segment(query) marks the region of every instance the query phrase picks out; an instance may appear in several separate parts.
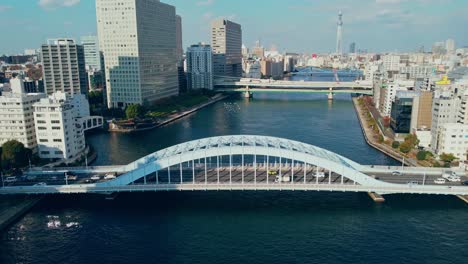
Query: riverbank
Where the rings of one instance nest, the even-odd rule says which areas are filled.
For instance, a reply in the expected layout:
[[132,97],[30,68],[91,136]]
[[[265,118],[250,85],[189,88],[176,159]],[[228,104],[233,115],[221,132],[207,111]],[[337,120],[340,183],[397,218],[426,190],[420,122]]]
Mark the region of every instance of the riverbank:
[[365,139],[368,145],[374,148],[388,156],[409,166],[419,167],[420,165],[415,161],[409,158],[404,157],[398,152],[397,152],[392,148],[382,143],[379,143],[378,138],[374,136],[374,133],[367,121],[365,114],[359,106],[358,97],[353,97],[352,99],[355,110]]
[[29,196],[25,197],[11,196],[6,197],[5,195],[2,199],[0,203],[0,232],[4,230],[14,223],[19,220],[43,198],[40,197],[33,197]]
[[125,133],[138,132],[150,130],[160,127],[164,126],[184,117],[196,112],[208,106],[225,99],[229,97],[229,95],[219,94],[212,98],[207,102],[193,107],[188,110],[171,115],[155,124],[153,126],[141,129],[123,129],[116,127],[112,127],[112,125],[109,129],[110,132]]

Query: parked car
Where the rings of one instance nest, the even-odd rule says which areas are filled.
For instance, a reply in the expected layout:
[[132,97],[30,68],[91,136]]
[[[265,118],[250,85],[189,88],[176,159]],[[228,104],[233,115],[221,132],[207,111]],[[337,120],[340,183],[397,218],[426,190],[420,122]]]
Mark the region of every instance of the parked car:
[[446,179],[442,178],[439,178],[433,181],[435,182],[433,183],[441,185],[446,184]]

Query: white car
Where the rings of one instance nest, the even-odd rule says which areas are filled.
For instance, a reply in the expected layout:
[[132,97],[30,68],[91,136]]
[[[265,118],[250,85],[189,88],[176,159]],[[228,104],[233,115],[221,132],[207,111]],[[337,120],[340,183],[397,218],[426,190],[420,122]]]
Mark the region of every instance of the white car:
[[314,175],[315,177],[320,178],[324,178],[325,177],[325,173],[323,172],[316,172]]
[[433,181],[435,182],[433,183],[441,185],[446,184],[446,180],[443,178],[439,178]]
[[117,178],[116,176],[112,174],[109,174],[105,176],[104,179],[107,180],[113,180]]
[[451,177],[452,177],[452,174],[451,173],[447,173],[447,172],[443,174],[442,178],[443,178],[447,180]]
[[448,178],[448,181],[453,182],[461,182],[461,178],[457,177],[454,177],[452,176]]
[[90,179],[93,181],[98,181],[102,178],[100,176],[96,175],[94,177],[93,175]]
[[32,186],[36,187],[42,187],[47,186],[47,184],[43,182],[39,183],[36,184]]
[[17,178],[15,177],[8,177],[3,181],[6,183],[12,183],[17,182]]

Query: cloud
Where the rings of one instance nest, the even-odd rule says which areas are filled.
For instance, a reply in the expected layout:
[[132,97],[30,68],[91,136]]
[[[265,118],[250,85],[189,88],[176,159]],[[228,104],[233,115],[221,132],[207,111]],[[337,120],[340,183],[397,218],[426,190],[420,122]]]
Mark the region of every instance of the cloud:
[[70,7],[76,5],[80,3],[80,0],[39,0],[38,5],[43,8],[49,10],[53,10],[62,7]]
[[6,11],[10,9],[12,9],[12,7],[11,6],[1,5],[0,6],[0,12]]
[[196,4],[196,5],[201,6],[208,6],[214,4],[215,0],[206,0],[202,1],[198,1]]

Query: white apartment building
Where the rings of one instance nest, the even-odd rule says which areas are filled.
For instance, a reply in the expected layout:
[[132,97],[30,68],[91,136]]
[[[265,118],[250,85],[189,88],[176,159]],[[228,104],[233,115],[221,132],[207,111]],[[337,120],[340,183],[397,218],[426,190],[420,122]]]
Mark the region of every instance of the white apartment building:
[[245,75],[246,78],[259,79],[261,79],[262,75],[260,62],[256,61],[249,61],[246,66]]
[[41,51],[41,55],[43,66],[43,76],[45,91],[49,95],[58,91],[62,91],[71,95],[78,94],[86,94],[88,90],[87,74],[86,73],[84,51],[83,46],[76,44],[74,40],[68,39],[56,39],[54,40],[48,40],[48,44],[42,45]]
[[70,159],[75,157],[84,151],[86,146],[83,126],[80,114],[85,112],[85,110],[81,110],[76,106],[86,107],[80,104],[84,95],[71,97],[63,92],[56,92],[47,98],[43,98],[38,102],[34,104],[34,121],[37,138],[39,157],[45,159]]
[[177,63],[177,47],[178,39],[175,7],[156,0],[96,0],[97,25],[100,49],[104,56],[108,106],[123,108],[130,104],[147,104],[168,97],[178,95],[179,91],[179,85]]
[[213,73],[212,50],[210,45],[201,44],[193,45],[188,48],[186,53],[187,67],[188,90],[206,89],[213,90]]
[[399,71],[400,67],[400,59],[401,59],[399,55],[386,55],[382,57],[383,65],[385,71]]
[[381,112],[383,116],[390,116],[391,114],[392,105],[395,100],[397,92],[400,91],[405,91],[409,90],[405,86],[401,86],[399,85],[401,84],[392,82],[387,84],[387,86],[385,90],[384,98],[382,107]]
[[414,65],[410,65],[412,66],[408,66],[400,67],[399,72],[400,70],[400,74],[407,74],[409,78],[409,79],[424,78],[429,77],[433,72],[435,68],[435,66],[430,66]]
[[438,98],[434,98],[432,110],[432,129],[431,127],[432,138],[431,147],[434,152],[439,153],[440,145],[440,140],[442,136],[442,126],[446,124],[456,124],[458,120],[458,117],[461,101],[458,97],[449,97],[451,98],[444,97],[440,97]]
[[441,126],[441,130],[438,149],[437,154],[447,153],[448,154],[452,154],[462,161],[466,161],[468,153],[468,124],[445,124]]
[[3,145],[6,141],[15,140],[21,142],[26,147],[32,149],[36,148],[36,136],[34,124],[33,108],[33,104],[39,101],[40,99],[45,97],[45,94],[6,93],[5,93],[0,98],[0,145]]

